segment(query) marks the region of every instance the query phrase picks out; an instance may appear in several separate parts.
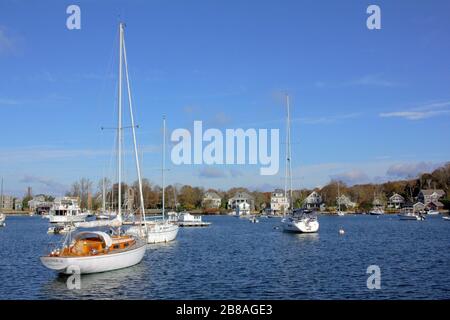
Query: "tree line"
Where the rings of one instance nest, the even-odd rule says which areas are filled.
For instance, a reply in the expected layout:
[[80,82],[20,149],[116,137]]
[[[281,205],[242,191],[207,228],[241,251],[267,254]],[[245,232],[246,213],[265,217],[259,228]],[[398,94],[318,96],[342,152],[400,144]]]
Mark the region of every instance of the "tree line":
[[[293,202],[295,207],[301,207],[305,199],[311,192],[316,191],[321,195],[324,204],[328,207],[335,207],[339,183],[340,193],[349,197],[353,202],[357,203],[359,209],[366,210],[372,208],[374,197],[386,204],[392,194],[397,193],[403,196],[407,201],[414,202],[421,189],[443,189],[447,195],[441,200],[448,210],[450,202],[449,188],[450,184],[450,162],[430,173],[421,173],[417,178],[385,182],[377,184],[373,183],[361,184],[349,186],[342,181],[332,180],[322,188],[293,190]],[[225,210],[229,199],[242,190],[252,196],[256,210],[262,210],[270,205],[271,192],[252,191],[246,188],[236,187],[226,190],[207,189],[188,185],[175,184],[165,187],[165,207],[182,210],[205,209],[202,203],[205,192],[216,192],[221,198],[220,209]],[[73,183],[66,196],[78,197],[80,201],[80,206],[84,209],[99,210],[103,205],[103,185],[106,187],[105,200],[107,208],[117,208],[118,184],[106,179],[98,182],[94,188],[94,182],[87,178],[83,178]],[[144,202],[146,209],[160,209],[162,205],[162,188],[147,179],[142,179],[142,186]],[[134,209],[139,208],[139,194],[138,181],[129,185],[122,182],[122,206],[126,206],[128,201]]]

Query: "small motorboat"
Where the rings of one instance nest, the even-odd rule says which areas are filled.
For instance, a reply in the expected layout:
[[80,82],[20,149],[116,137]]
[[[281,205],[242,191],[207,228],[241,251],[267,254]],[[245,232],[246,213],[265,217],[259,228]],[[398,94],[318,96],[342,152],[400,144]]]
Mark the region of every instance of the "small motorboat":
[[252,223],[259,223],[259,221],[256,217],[252,217],[248,220]]
[[429,210],[427,214],[430,215],[439,215],[440,214],[439,211],[435,210]]
[[450,221],[450,216],[445,216],[441,218],[443,218],[443,220]]
[[66,234],[70,232],[72,232],[76,230],[76,227],[72,225],[55,225],[57,226],[53,226],[49,227],[47,233],[50,234]]
[[0,215],[0,227],[5,227],[6,225],[6,221],[5,223],[6,219],[6,215],[2,213]]

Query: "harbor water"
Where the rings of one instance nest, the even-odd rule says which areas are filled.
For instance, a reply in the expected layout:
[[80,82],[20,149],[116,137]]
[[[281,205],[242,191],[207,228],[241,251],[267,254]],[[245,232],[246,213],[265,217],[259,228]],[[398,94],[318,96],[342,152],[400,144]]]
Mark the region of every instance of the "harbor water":
[[[259,223],[251,223],[247,220],[228,216],[207,216],[202,219],[213,223],[207,228],[181,228],[175,242],[159,245],[149,245],[143,261],[137,266],[111,272],[81,276],[81,289],[68,289],[66,283],[68,277],[58,275],[42,266],[38,258],[62,239],[59,235],[47,235],[48,221],[39,217],[8,216],[6,228],[0,228],[0,299],[450,299],[450,223],[439,217],[428,217],[426,221],[400,221],[396,215],[374,216],[357,215],[340,217],[319,216],[320,229],[318,234],[292,234],[281,232],[279,218],[261,218]],[[369,275],[366,269],[373,264],[380,267],[380,289],[368,289],[367,282]]]

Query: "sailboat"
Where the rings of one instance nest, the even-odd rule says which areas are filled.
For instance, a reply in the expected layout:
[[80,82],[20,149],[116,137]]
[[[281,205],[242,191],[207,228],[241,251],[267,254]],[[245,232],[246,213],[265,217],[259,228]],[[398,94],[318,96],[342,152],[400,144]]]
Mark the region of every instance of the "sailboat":
[[3,204],[4,206],[3,199],[3,178],[2,178],[1,182],[1,186],[0,203],[0,227],[2,227],[6,226],[6,216],[3,212]]
[[102,208],[100,213],[96,215],[96,219],[99,220],[109,220],[116,217],[116,214],[109,209],[106,208],[106,193],[105,178],[103,178],[102,181]]
[[162,164],[162,220],[144,221],[144,228],[139,228],[139,226],[131,226],[126,233],[146,237],[147,243],[152,244],[168,242],[173,241],[176,237],[178,233],[179,226],[171,221],[165,217],[165,154],[166,132],[166,120],[163,116],[163,141]]
[[289,96],[286,94],[287,116],[287,130],[286,135],[287,141],[286,156],[285,179],[285,196],[287,199],[287,183],[289,179],[290,189],[289,188],[290,196],[290,205],[289,207],[290,211],[289,215],[284,209],[284,217],[281,221],[284,232],[307,233],[316,233],[319,229],[319,223],[316,215],[309,210],[297,209],[294,210],[293,206],[292,187],[292,175],[291,152],[290,118],[290,113]]
[[345,216],[346,214],[346,212],[345,211],[341,211],[341,207],[340,190],[340,185],[339,181],[337,181],[338,193],[337,201],[338,205],[337,215],[340,216]]
[[[104,272],[129,267],[139,263],[144,257],[146,249],[146,243],[139,237],[123,233],[122,228],[121,192],[122,176],[122,137],[123,133],[122,118],[122,88],[123,62],[125,62],[126,76],[128,90],[129,108],[131,117],[136,165],[138,171],[139,185],[142,201],[142,189],[137,152],[137,148],[129,82],[124,35],[124,23],[119,23],[119,77],[118,100],[118,126],[117,130],[118,162],[118,214],[114,220],[106,221],[93,221],[76,223],[76,227],[88,228],[111,227],[109,233],[100,230],[79,232],[74,235],[69,231],[62,246],[52,251],[47,255],[40,258],[44,266],[59,273],[70,274],[77,270],[81,274]],[[143,211],[141,217],[146,218]],[[141,200],[141,209],[144,204]]]

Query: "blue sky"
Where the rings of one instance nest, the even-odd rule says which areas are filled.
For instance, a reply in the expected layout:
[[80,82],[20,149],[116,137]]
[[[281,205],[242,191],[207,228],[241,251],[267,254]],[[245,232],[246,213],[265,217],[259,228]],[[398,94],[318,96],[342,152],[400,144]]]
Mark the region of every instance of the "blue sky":
[[[422,170],[429,170],[450,159],[450,150],[446,144],[450,135],[450,42],[450,3],[446,1],[208,1],[21,1],[3,0],[0,4],[0,175],[4,177],[6,192],[22,195],[30,184],[36,192],[63,194],[70,183],[84,176],[96,181],[104,174],[114,177],[113,155],[114,131],[100,131],[100,126],[113,127],[116,123],[117,43],[118,20],[126,21],[126,41],[139,142],[143,151],[143,172],[153,183],[160,183],[161,150],[161,119],[164,113],[167,117],[169,133],[176,128],[192,129],[194,120],[202,120],[205,127],[224,128],[279,128],[283,138],[285,111],[281,93],[288,92],[292,98],[294,187],[311,187],[323,185],[337,176],[349,183],[380,181],[413,175]],[[283,166],[277,176],[258,176],[259,166],[175,166],[168,162],[167,182],[222,188],[238,186],[267,190],[283,184]],[[372,3],[381,7],[382,30],[368,30],[366,9]],[[72,3],[81,7],[81,30],[68,30],[66,9]],[[125,159],[125,178],[130,181],[136,179],[130,155]],[[279,159],[283,165],[283,147]],[[125,142],[131,147],[128,133]]]

